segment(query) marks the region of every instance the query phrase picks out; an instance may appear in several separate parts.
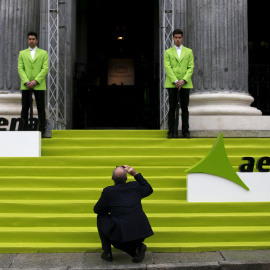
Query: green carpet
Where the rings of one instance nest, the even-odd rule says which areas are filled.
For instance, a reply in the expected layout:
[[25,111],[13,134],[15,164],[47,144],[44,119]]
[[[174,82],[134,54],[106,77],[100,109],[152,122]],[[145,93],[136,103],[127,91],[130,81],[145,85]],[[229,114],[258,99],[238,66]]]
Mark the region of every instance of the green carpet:
[[[134,167],[150,182],[154,189],[154,193],[143,201],[143,206],[153,228],[155,235],[146,240],[148,250],[157,252],[178,251],[204,251],[242,249],[270,249],[270,202],[248,203],[186,203],[186,176],[185,171],[203,158],[211,148],[216,139],[166,139],[166,131],[142,130],[100,130],[78,131],[53,131],[51,139],[42,139],[42,158],[0,158],[0,253],[39,252],[93,252],[102,250],[96,227],[96,216],[93,212],[93,207],[100,195],[103,188],[113,184],[111,177],[113,168],[126,164]],[[264,138],[253,139],[243,138],[224,138],[225,147],[230,161],[236,172],[240,164],[245,163],[240,159],[244,156],[251,156],[257,159],[263,156],[269,156],[270,139]]]

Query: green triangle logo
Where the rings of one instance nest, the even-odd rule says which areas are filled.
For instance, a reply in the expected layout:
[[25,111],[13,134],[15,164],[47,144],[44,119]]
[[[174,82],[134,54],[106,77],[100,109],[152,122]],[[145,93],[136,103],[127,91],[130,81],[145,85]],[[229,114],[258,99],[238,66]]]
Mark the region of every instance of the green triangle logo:
[[221,133],[220,132],[212,148],[208,154],[199,162],[191,168],[185,171],[188,173],[204,173],[219,176],[226,179],[231,181],[239,185],[247,190],[249,190],[249,189],[240,178],[234,170],[231,165],[226,153],[225,146],[224,148],[223,134]]

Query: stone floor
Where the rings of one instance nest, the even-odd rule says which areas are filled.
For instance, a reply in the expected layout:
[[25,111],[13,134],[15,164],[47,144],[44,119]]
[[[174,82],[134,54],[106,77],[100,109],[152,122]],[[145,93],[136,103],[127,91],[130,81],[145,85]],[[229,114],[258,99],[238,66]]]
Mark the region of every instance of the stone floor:
[[113,262],[109,263],[104,261],[100,258],[100,253],[45,253],[11,254],[0,254],[0,270],[5,270],[9,269],[16,270],[84,270],[104,269],[107,270],[111,269],[124,270],[128,269],[149,270],[171,270],[183,269],[187,270],[191,269],[202,270],[214,269],[223,270],[270,270],[270,250],[254,250],[252,251],[225,251],[181,253],[157,253],[147,252],[143,262],[136,264],[131,261],[131,257],[121,252],[113,253]]

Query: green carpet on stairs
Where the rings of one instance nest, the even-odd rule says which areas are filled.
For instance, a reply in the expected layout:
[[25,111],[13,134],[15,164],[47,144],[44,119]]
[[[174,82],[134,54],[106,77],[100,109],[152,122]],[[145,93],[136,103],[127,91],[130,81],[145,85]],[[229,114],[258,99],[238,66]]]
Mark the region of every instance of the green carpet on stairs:
[[[64,130],[52,132],[52,139],[42,139],[42,158],[0,158],[0,253],[56,252],[93,252],[102,251],[96,227],[96,216],[93,212],[93,207],[100,195],[103,188],[112,184],[111,175],[115,166],[127,164],[136,168],[153,185],[154,193],[143,201],[143,207],[148,216],[155,235],[145,240],[149,251],[166,252],[227,250],[240,249],[270,249],[270,202],[244,203],[187,203],[186,198],[186,170],[202,159],[209,152],[216,138],[166,139],[166,131],[154,130]],[[251,156],[257,159],[263,156],[269,156],[270,138],[224,138],[225,147],[232,166],[237,171],[243,156]]]

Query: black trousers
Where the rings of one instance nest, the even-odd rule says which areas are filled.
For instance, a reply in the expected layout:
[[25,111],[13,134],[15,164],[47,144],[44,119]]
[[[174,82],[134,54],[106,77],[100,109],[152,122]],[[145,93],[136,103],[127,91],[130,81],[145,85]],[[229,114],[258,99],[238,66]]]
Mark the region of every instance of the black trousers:
[[[35,98],[38,112],[39,126],[39,131],[44,132],[45,132],[46,119],[45,108],[45,91],[43,90],[32,90],[34,93]],[[30,107],[30,90],[22,90],[22,104],[21,117],[24,121],[25,125],[25,128],[28,122],[28,115]]]
[[[181,112],[182,112],[181,116],[182,122],[182,132],[189,132],[189,113],[188,109],[189,101],[189,97],[190,89],[181,88],[180,92],[179,90],[180,98]],[[177,105],[177,99],[178,89],[176,88],[167,88],[169,96],[169,104],[168,121],[169,133],[175,133],[175,123],[176,119],[175,112]]]
[[140,239],[132,241],[126,242],[120,242],[114,241],[110,239],[110,232],[113,226],[112,224],[111,217],[108,213],[107,215],[98,215],[97,218],[97,226],[102,245],[102,249],[106,252],[111,252],[111,245],[115,246],[114,247],[123,251],[130,255],[133,258],[136,254],[136,250],[139,245],[144,241],[144,239]]

